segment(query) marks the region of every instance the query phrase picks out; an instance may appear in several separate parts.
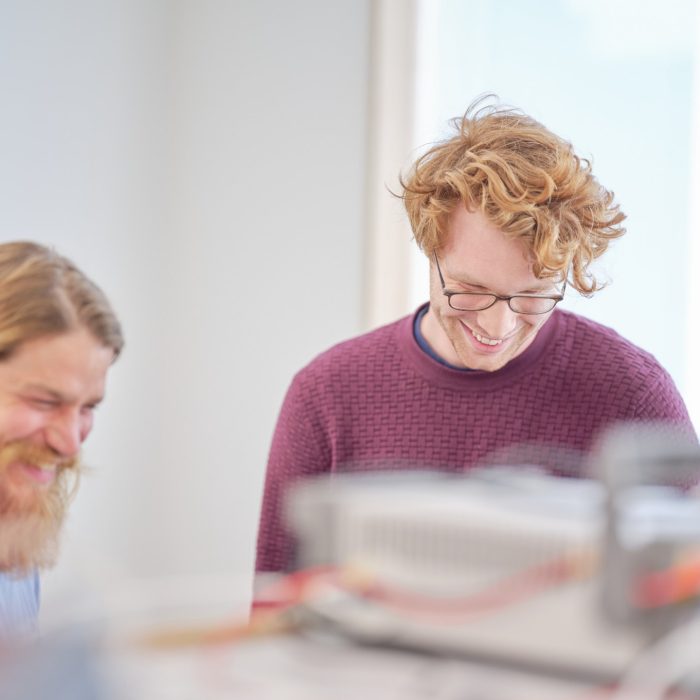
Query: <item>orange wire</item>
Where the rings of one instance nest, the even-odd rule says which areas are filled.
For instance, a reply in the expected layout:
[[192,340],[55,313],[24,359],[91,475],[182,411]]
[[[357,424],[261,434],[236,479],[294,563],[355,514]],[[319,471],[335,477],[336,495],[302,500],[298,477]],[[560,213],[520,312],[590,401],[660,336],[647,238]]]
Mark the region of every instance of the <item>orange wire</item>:
[[449,617],[451,621],[458,622],[467,617],[491,612],[530,598],[539,592],[586,575],[591,569],[592,561],[590,555],[583,555],[575,559],[567,556],[548,561],[518,572],[503,579],[487,589],[465,597],[441,599],[386,586],[379,581],[363,585],[344,585],[349,589],[365,598],[383,603],[397,609],[415,614],[444,617]]
[[647,609],[659,608],[692,599],[700,594],[700,557],[692,557],[684,560],[666,569],[655,571],[644,575],[634,582],[632,596],[637,607]]

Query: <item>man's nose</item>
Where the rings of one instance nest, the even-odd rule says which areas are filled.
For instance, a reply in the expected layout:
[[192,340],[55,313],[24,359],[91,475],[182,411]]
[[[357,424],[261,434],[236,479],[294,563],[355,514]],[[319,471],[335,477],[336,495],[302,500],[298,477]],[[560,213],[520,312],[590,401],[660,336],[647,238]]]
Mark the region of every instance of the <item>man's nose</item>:
[[501,339],[509,335],[516,326],[517,322],[517,314],[512,311],[507,301],[499,298],[493,306],[479,312],[477,320],[479,325],[487,334],[492,339]]
[[48,446],[63,457],[71,458],[77,455],[84,438],[82,426],[82,421],[79,410],[71,407],[67,407],[52,418],[52,422],[45,428],[45,436]]

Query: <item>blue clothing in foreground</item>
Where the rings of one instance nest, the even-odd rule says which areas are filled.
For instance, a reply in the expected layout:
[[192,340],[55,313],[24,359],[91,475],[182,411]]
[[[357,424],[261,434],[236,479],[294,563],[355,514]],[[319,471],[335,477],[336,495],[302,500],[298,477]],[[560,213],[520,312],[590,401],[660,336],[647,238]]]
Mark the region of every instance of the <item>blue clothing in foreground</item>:
[[39,608],[39,577],[35,572],[19,578],[10,573],[0,572],[0,637],[15,634],[22,634],[35,631],[36,627]]

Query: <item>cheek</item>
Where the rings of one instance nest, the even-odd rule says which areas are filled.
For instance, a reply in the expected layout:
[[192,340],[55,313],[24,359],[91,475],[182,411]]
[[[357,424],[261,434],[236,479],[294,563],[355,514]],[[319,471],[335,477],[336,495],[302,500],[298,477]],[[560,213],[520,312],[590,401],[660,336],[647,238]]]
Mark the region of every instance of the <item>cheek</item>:
[[46,416],[42,412],[34,411],[28,408],[14,410],[0,415],[0,437],[3,442],[7,442],[26,438],[43,429],[46,423]]
[[473,322],[476,322],[479,312],[471,311],[461,311],[453,309],[446,304],[441,310],[441,314],[444,318],[456,323],[461,321],[469,324]]

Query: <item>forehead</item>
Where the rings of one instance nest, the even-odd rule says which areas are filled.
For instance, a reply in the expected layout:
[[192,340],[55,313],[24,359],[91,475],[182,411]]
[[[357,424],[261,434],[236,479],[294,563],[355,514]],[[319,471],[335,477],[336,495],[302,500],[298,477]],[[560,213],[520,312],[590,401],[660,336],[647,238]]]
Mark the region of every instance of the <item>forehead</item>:
[[70,399],[81,400],[88,398],[99,398],[103,394],[107,371],[113,359],[113,351],[100,343],[84,328],[65,333],[42,337],[25,342],[18,347],[7,360],[0,362],[0,390],[20,390],[30,387],[43,388],[60,394]]
[[550,286],[551,282],[539,279],[534,275],[530,253],[523,241],[509,237],[479,211],[470,211],[462,203],[454,210],[448,221],[446,241],[440,252],[450,275],[459,281],[464,280],[497,290],[524,290],[532,288],[542,288]]

